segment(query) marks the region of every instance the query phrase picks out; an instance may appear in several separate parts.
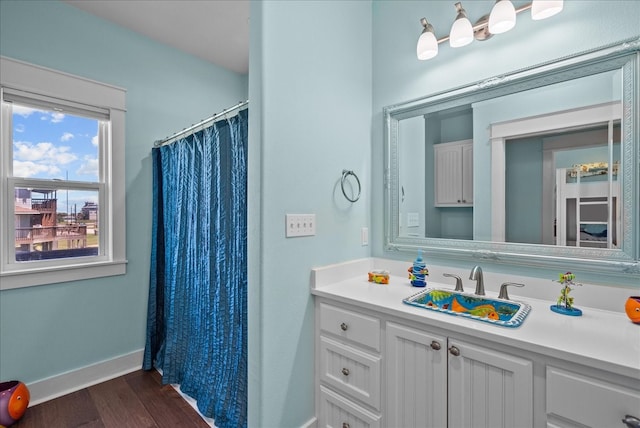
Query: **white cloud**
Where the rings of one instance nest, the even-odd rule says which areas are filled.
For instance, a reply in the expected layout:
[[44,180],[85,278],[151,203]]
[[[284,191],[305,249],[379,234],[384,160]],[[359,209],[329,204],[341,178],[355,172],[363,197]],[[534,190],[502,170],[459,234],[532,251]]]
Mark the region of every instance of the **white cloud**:
[[42,112],[42,110],[14,104],[12,107],[13,114],[17,114],[23,117],[28,117],[35,112]]
[[45,110],[14,104],[12,107],[12,112],[25,118],[29,117],[32,113],[39,113],[41,121],[49,121],[52,123],[58,123],[63,121],[65,117],[64,113]]
[[35,110],[42,114],[40,117],[41,121],[48,121],[52,123],[59,123],[63,121],[65,117],[64,113],[46,111],[40,110]]
[[74,153],[70,152],[70,147],[66,146],[56,146],[49,142],[43,142],[35,144],[27,142],[14,142],[14,159],[24,161],[36,161],[40,163],[48,163],[54,165],[64,165],[79,159]]
[[97,158],[93,158],[90,156],[85,156],[84,161],[76,172],[79,175],[91,175],[97,177],[98,175],[98,166],[99,166]]
[[93,145],[97,147],[99,143],[99,139],[97,134],[96,136],[92,137],[91,142]]
[[20,133],[24,132],[25,128],[23,124],[19,124],[14,126],[14,131]]
[[66,132],[61,136],[60,141],[61,141],[65,142],[70,140],[70,139],[74,138],[74,135],[72,133]]
[[38,164],[31,161],[22,161],[14,160],[13,165],[13,175],[19,177],[24,177],[26,178],[34,176],[41,173],[45,173],[49,175],[55,175],[61,172],[59,168],[54,165]]

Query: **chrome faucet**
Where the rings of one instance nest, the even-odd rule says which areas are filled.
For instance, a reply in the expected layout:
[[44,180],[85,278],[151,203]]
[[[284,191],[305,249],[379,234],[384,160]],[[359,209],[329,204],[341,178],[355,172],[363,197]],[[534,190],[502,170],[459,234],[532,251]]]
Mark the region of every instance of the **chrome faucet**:
[[526,285],[519,283],[506,282],[501,285],[500,290],[498,297],[498,298],[502,299],[509,300],[509,296],[507,291],[507,287],[510,286],[520,287],[524,287]]
[[469,278],[471,280],[476,280],[476,287],[475,294],[478,295],[484,296],[485,294],[483,276],[483,272],[480,266],[474,266],[471,271]]
[[460,292],[464,292],[462,280],[459,276],[453,274],[447,273],[443,273],[443,276],[446,277],[451,277],[456,279],[456,283],[455,290],[453,291]]

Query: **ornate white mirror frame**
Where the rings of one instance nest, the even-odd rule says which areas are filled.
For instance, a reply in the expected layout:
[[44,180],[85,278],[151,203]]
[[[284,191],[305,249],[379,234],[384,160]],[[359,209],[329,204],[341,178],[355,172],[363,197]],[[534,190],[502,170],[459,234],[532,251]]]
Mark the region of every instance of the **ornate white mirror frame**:
[[[385,251],[414,251],[420,248],[443,257],[454,257],[460,260],[488,259],[500,263],[555,269],[564,267],[568,258],[576,269],[610,275],[640,275],[640,116],[640,39],[634,39],[553,61],[458,88],[383,108],[385,156]],[[620,71],[622,76],[621,122],[621,197],[622,245],[613,249],[585,248],[551,245],[525,244],[505,242],[499,213],[504,211],[504,202],[499,190],[492,195],[492,222],[495,229],[489,241],[446,239],[400,235],[400,210],[399,121],[524,91],[616,70]],[[492,186],[496,189],[504,188],[504,159],[499,163],[505,151],[493,150],[492,155]],[[495,124],[491,130],[491,143],[497,147],[504,144],[506,136],[526,134],[522,129],[514,131],[508,124]],[[537,126],[534,122],[516,124]]]

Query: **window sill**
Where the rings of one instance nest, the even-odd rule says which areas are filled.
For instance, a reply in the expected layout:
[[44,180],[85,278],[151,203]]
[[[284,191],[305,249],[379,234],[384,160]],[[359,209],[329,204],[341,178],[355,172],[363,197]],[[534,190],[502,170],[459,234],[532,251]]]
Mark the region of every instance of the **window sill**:
[[57,283],[127,274],[126,273],[127,260],[121,260],[110,262],[101,262],[90,264],[84,264],[76,266],[66,266],[47,268],[35,270],[18,272],[9,272],[0,274],[0,290],[5,290]]

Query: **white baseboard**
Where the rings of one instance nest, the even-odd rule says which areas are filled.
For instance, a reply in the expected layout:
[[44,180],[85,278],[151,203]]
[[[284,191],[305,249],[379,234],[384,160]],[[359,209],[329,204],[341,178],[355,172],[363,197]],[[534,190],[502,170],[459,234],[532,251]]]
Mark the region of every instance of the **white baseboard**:
[[317,428],[317,424],[318,422],[316,417],[314,417],[308,421],[304,424],[303,424],[301,428]]
[[141,369],[143,360],[144,350],[143,349],[108,360],[107,360],[35,382],[27,384],[30,394],[30,407],[62,396],[82,389]]

